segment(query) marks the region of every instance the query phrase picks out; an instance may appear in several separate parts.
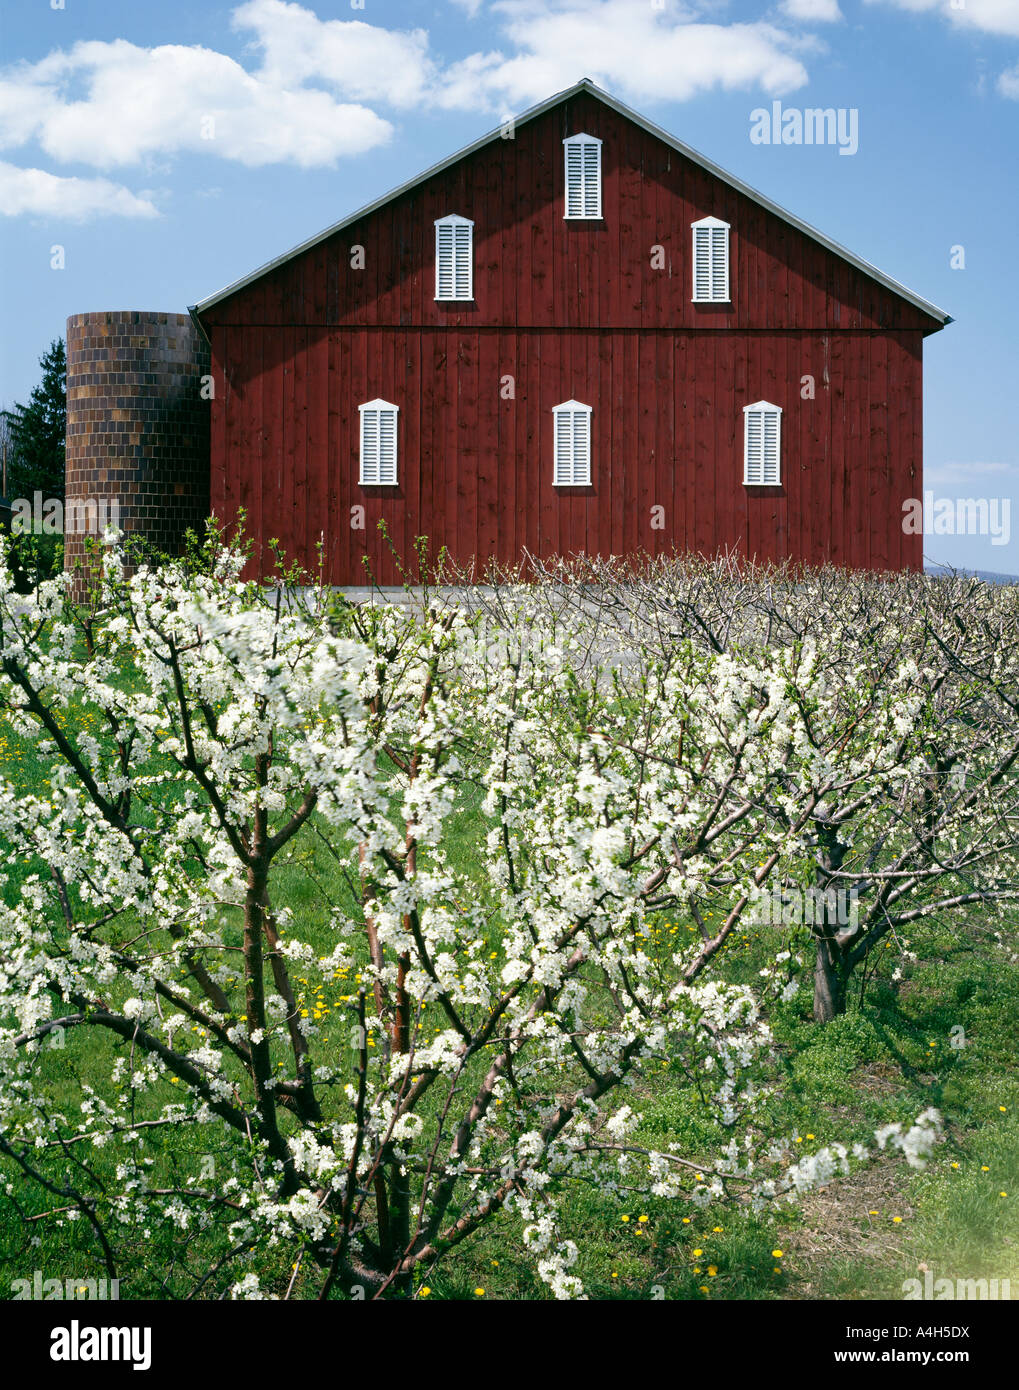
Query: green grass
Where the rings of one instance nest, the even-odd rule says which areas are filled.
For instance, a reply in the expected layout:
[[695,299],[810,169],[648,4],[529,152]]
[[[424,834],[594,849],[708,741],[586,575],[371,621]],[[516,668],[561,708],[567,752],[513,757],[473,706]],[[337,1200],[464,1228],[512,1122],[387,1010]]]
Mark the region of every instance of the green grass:
[[[770,1009],[783,1081],[757,1122],[766,1133],[800,1136],[803,1153],[835,1140],[873,1142],[873,1128],[892,1119],[910,1123],[929,1104],[943,1111],[947,1136],[926,1170],[915,1174],[898,1159],[883,1159],[799,1208],[750,1217],[683,1202],[620,1197],[585,1187],[576,1189],[561,1229],[580,1246],[579,1272],[592,1299],[687,1299],[897,1298],[922,1263],[941,1277],[1010,1277],[1019,1294],[1019,1082],[1014,1059],[1019,1026],[1019,933],[1009,924],[996,942],[982,916],[963,924],[928,920],[914,929],[909,946],[919,957],[899,984],[890,979],[899,951],[879,949],[862,996],[857,981],[848,1014],[822,1029],[812,1023],[808,991]],[[0,1158],[0,1263],[13,1280],[43,1268],[47,1277],[100,1275],[95,1240],[87,1224],[50,1211],[62,1203],[25,1182],[10,1163]],[[125,1212],[125,1242],[132,1255],[124,1295],[143,1298],[179,1297],[228,1250],[225,1226],[195,1203],[187,1232]],[[504,1215],[419,1283],[417,1296],[435,1299],[543,1299],[549,1297],[523,1244],[519,1223]],[[222,1182],[237,1154],[235,1141],[217,1129],[192,1127],[91,1151],[90,1160],[100,1181],[113,1187],[118,1163],[152,1161],[149,1180],[179,1180],[214,1165],[210,1182]],[[669,1067],[626,1099],[642,1117],[636,1140],[658,1148],[675,1141],[697,1161],[708,1161],[718,1140],[695,1093]],[[350,888],[309,827],[277,874],[278,905],[293,909],[303,937],[324,955],[336,944],[308,870],[343,902]],[[45,1046],[37,1058],[56,1112],[73,1115],[87,1083],[112,1099],[111,1066],[122,1045],[90,1031],[70,1030],[62,1048]],[[331,1049],[349,1048],[353,978],[324,978],[312,968],[295,981]],[[731,981],[752,981],[781,945],[778,931],[752,931],[734,938],[721,957],[720,970]],[[469,868],[484,841],[475,792],[465,786],[450,851],[458,867]],[[12,780],[38,788],[45,783],[49,763],[8,732],[0,735],[0,755]],[[264,1288],[282,1293],[293,1275],[288,1256],[264,1248],[256,1260]],[[294,1296],[317,1292],[316,1272],[300,1269],[294,1281]],[[688,926],[669,917],[659,924],[660,944],[673,942]],[[74,1174],[73,1155],[49,1153],[47,1172]],[[26,862],[6,866],[13,881],[39,867]],[[78,708],[65,716],[94,728],[94,716]]]

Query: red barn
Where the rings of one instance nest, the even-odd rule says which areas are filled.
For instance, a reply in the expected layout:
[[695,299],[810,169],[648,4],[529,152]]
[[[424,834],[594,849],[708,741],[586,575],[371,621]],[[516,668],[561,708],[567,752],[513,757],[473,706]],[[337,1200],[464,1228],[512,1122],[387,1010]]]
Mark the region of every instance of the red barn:
[[262,570],[270,538],[312,569],[323,540],[330,583],[364,583],[366,555],[379,583],[400,582],[376,524],[383,518],[398,552],[408,556],[418,535],[463,561],[573,553],[607,554],[736,548],[745,554],[878,569],[921,568],[923,536],[903,533],[903,502],[922,495],[922,343],[948,316],[584,80],[190,310],[212,347],[211,504],[226,521],[244,507]]

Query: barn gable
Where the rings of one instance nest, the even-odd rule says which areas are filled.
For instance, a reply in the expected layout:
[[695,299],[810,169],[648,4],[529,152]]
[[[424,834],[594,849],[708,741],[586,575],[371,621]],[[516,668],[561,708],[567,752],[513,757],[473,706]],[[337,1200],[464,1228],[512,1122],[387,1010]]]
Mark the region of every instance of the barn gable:
[[366,561],[379,583],[401,582],[388,541],[406,561],[423,535],[462,564],[552,555],[738,551],[756,557],[896,570],[922,565],[922,538],[902,530],[902,502],[922,494],[922,339],[949,321],[947,315],[794,218],[585,81],[193,309],[212,346],[210,503],[228,524],[242,511],[254,545],[253,576],[271,569],[274,538],[293,559],[340,585],[363,582]]
[[[878,329],[936,331],[951,320],[941,311],[635,113],[586,80],[519,117],[509,131],[503,126],[404,186],[192,308],[192,314],[206,332],[214,325],[442,325],[675,329]],[[436,222],[452,215],[473,221],[473,299],[452,305],[435,299]],[[694,301],[694,223],[729,224],[732,301],[725,305]],[[599,141],[604,217],[575,219],[568,214],[564,144],[582,133]]]

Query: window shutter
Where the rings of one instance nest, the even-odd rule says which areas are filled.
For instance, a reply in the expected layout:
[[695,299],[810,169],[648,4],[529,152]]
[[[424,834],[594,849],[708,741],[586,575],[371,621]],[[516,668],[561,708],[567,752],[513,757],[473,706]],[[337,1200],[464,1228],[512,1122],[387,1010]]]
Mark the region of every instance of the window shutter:
[[591,418],[592,408],[575,401],[569,401],[554,408],[554,459],[553,482],[555,486],[588,486],[591,482]]
[[709,217],[692,224],[693,238],[693,302],[715,302],[724,303],[730,301],[729,269],[729,252],[730,226],[718,219]]
[[436,221],[436,300],[467,301],[473,300],[473,222],[456,214]]
[[725,227],[712,227],[710,231],[711,247],[711,300],[724,302],[729,300],[729,276],[728,269],[729,229]]
[[763,401],[744,408],[745,422],[745,449],[744,484],[751,486],[779,486],[781,481],[780,453],[781,443],[781,408]]
[[710,227],[694,226],[694,300],[710,300]]
[[755,485],[763,483],[763,460],[761,444],[761,412],[749,411],[745,418],[746,429],[745,466],[745,483]]
[[458,298],[471,299],[473,295],[472,277],[472,235],[473,229],[470,224],[462,223],[456,225],[454,234],[455,244],[455,268],[456,294]]
[[564,139],[565,163],[565,217],[569,219],[600,219],[602,215],[601,180],[601,141],[594,136],[578,135]]
[[453,252],[454,248],[454,234],[452,225],[439,222],[436,226],[437,235],[436,258],[436,285],[435,298],[440,299],[453,298],[454,282]]
[[392,486],[397,481],[396,454],[397,441],[396,434],[397,410],[393,407],[379,410],[378,483]]
[[583,217],[583,153],[580,144],[566,144],[566,217]]
[[361,426],[360,481],[361,485],[396,485],[398,480],[397,469],[397,406],[380,399],[360,406]]
[[583,160],[584,216],[592,218],[601,218],[601,175],[600,164],[601,147],[599,143],[588,141],[582,146]]

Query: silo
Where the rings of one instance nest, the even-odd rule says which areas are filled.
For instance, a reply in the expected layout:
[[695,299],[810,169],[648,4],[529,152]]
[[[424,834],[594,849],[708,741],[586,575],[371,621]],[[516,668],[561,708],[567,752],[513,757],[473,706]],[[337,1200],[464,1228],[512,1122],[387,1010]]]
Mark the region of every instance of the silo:
[[115,521],[126,535],[140,536],[163,551],[178,551],[186,528],[201,529],[209,508],[209,404],[202,399],[201,378],[210,371],[208,346],[187,314],[132,311],[75,314],[67,319],[67,407],[65,533],[65,568],[73,568],[86,549],[83,528],[101,530],[104,516]]

